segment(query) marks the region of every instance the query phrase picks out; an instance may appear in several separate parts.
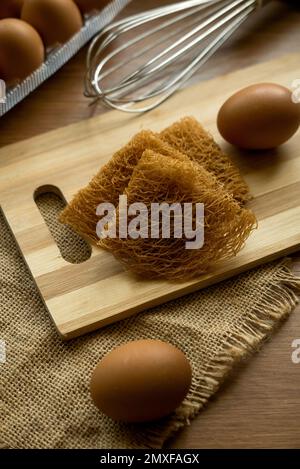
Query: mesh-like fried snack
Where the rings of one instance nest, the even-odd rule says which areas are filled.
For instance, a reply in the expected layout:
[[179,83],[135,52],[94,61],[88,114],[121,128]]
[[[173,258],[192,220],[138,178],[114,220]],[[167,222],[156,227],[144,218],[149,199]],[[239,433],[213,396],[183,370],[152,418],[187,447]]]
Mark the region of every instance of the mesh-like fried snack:
[[249,189],[246,183],[243,179],[239,171],[226,154],[221,150],[212,137],[199,123],[194,117],[185,117],[164,130],[160,133],[160,137],[181,152],[185,154],[193,161],[200,164],[209,172],[215,175],[219,182],[223,184],[226,190],[238,201],[243,204],[250,199]]
[[99,219],[96,213],[96,209],[99,204],[103,202],[109,202],[113,204],[117,207],[119,202],[119,197],[124,191],[128,184],[134,169],[139,160],[146,149],[150,149],[164,155],[179,158],[185,158],[180,152],[161,139],[151,131],[141,131],[133,137],[129,143],[114,154],[107,164],[99,170],[86,187],[80,190],[62,212],[60,216],[60,221],[71,226],[77,232],[93,241],[99,241],[96,232],[96,225]]
[[[125,193],[128,199],[128,205],[137,202],[142,202],[147,206],[149,218],[151,211],[151,203],[155,202],[180,203],[203,203],[205,207],[204,225],[205,229],[205,239],[203,247],[197,250],[186,249],[186,241],[185,237],[166,239],[161,236],[161,226],[159,231],[160,235],[156,240],[150,237],[134,239],[128,238],[101,238],[97,244],[109,251],[131,271],[144,277],[160,277],[172,280],[187,279],[205,272],[213,264],[219,260],[234,257],[244,244],[256,222],[254,214],[240,205],[218,182],[216,178],[202,167],[192,162],[186,157],[182,159],[173,158],[147,149],[135,168]],[[117,210],[116,221],[118,234],[120,216]]]

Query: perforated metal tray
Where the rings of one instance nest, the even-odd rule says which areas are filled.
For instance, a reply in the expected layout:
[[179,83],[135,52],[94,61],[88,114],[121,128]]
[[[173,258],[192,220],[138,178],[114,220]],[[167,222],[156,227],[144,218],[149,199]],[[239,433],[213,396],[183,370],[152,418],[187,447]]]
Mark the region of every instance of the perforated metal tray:
[[96,34],[100,32],[103,28],[113,20],[116,16],[131,0],[115,0],[110,3],[98,14],[86,18],[84,25],[79,32],[63,45],[51,51],[47,56],[46,60],[41,67],[19,84],[8,91],[4,100],[3,91],[3,82],[0,104],[0,117],[5,114],[32,92],[66,63]]

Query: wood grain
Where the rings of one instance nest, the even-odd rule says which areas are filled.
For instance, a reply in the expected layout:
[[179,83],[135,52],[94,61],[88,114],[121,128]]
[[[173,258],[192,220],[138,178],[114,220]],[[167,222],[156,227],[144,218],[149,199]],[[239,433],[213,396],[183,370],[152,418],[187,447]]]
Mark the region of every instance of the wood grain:
[[[1,207],[58,331],[64,339],[69,339],[127,317],[145,309],[213,284],[268,261],[296,251],[300,246],[300,206],[298,196],[300,185],[300,133],[282,149],[262,155],[259,166],[246,162],[259,156],[233,154],[253,194],[252,207],[255,213],[258,205],[260,217],[258,229],[252,233],[244,248],[236,257],[225,262],[221,262],[208,273],[188,282],[169,282],[161,280],[143,280],[124,271],[111,255],[100,249],[94,248],[90,259],[78,265],[69,264],[64,260],[34,201],[34,194],[52,186],[58,188],[68,201],[110,157],[113,153],[143,126],[158,131],[184,115],[194,115],[216,136],[215,117],[224,97],[230,96],[239,86],[249,85],[249,77],[257,82],[266,81],[267,77],[274,76],[281,83],[290,83],[298,69],[300,55],[294,54],[198,84],[181,92],[158,109],[139,119],[114,111],[102,116],[45,134],[0,150],[1,183],[0,198]],[[203,107],[200,111],[194,104],[194,96],[201,98]],[[18,185],[11,184],[18,173]]]
[[[299,367],[291,362],[291,341],[300,335],[300,308],[298,308],[276,335],[257,355],[234,374],[205,411],[168,446],[186,448],[270,447],[277,448],[300,447],[300,378]],[[82,80],[84,72],[85,49],[67,65],[10,113],[0,120],[0,146],[4,146],[65,125],[83,120],[94,115],[107,112],[100,106],[96,108],[88,107],[86,99],[82,96]],[[273,2],[262,10],[254,15],[221,51],[215,55],[192,81],[204,80],[290,52],[299,50],[300,36],[300,12],[296,1],[292,7],[279,2]],[[140,10],[141,1],[133,0],[130,6],[124,11],[123,15],[135,13]],[[160,5],[162,0],[143,0],[143,9]],[[294,269],[300,274],[300,257],[294,256]]]

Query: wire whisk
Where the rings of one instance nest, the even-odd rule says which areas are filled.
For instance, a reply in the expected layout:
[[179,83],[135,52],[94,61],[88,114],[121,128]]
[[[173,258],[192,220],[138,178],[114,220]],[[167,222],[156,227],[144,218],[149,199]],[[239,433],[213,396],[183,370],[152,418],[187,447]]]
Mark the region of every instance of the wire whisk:
[[189,79],[225,42],[245,21],[256,9],[261,7],[269,0],[186,0],[137,14],[111,24],[95,37],[89,48],[87,56],[87,72],[85,82],[85,96],[92,98],[93,103],[100,100],[109,107],[131,113],[142,113],[153,109],[165,101]]

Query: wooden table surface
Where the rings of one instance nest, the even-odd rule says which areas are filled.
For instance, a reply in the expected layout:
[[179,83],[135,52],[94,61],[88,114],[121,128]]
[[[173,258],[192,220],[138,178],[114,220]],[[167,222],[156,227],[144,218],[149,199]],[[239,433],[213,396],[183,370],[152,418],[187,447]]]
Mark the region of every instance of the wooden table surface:
[[[261,350],[261,351],[237,369],[227,381],[196,420],[169,443],[167,447],[188,448],[300,448],[300,364],[293,364],[291,357],[293,340],[300,337],[300,306]],[[4,146],[58,127],[67,125],[107,111],[101,107],[88,107],[86,99],[83,95],[83,78],[85,67],[84,63],[86,50],[82,50],[74,59],[30,96],[0,120],[0,146]],[[202,80],[294,51],[299,53],[300,35],[300,17],[299,0],[288,5],[274,1],[253,16],[231,40],[216,54],[193,80]],[[136,12],[142,9],[150,8],[166,2],[155,0],[134,1],[122,12],[122,16]],[[294,268],[300,275],[300,254],[294,257]]]

